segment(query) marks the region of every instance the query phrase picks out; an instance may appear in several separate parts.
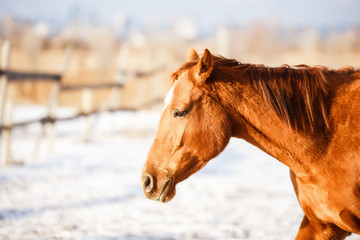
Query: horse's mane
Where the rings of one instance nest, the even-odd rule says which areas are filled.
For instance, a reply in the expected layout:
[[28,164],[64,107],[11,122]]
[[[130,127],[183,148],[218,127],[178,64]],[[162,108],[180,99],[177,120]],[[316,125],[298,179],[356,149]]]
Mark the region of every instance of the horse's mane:
[[[274,109],[278,116],[289,124],[293,129],[302,130],[308,129],[314,131],[327,128],[329,124],[328,118],[330,101],[329,85],[324,73],[335,72],[352,73],[356,71],[355,69],[350,67],[337,70],[331,70],[322,66],[311,67],[307,65],[298,65],[291,67],[288,65],[283,65],[280,67],[267,67],[263,65],[247,64],[243,64],[234,59],[230,59],[214,56],[214,70],[222,68],[235,68],[243,71],[248,74],[251,83],[254,89],[260,92],[267,103]],[[195,65],[195,60],[184,64],[178,71],[173,74],[173,78],[185,70]]]
[[285,65],[276,68],[272,68],[261,66],[247,66],[250,75],[250,79],[255,88],[261,92],[265,100],[269,103],[279,116],[295,129],[306,129],[310,127],[313,130],[319,127],[323,127],[328,126],[328,108],[325,101],[328,100],[328,83],[323,73],[323,69],[319,67],[311,67],[304,65],[299,65],[292,69],[289,65]]

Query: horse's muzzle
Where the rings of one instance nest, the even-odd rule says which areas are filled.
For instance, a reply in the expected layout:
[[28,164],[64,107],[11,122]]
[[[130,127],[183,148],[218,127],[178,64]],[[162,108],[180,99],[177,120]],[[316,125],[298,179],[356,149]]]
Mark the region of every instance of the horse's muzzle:
[[175,193],[174,182],[171,178],[167,180],[164,184],[159,184],[159,183],[155,177],[149,174],[144,174],[142,181],[143,185],[143,189],[145,194],[147,198],[158,201],[164,203],[169,201],[174,197]]

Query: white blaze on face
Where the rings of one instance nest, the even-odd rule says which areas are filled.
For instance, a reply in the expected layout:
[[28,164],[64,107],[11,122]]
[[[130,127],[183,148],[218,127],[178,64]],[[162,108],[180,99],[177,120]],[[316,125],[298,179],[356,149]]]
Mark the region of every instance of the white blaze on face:
[[173,93],[175,84],[174,84],[167,94],[164,101],[165,104],[163,110],[165,110],[165,109],[170,103],[173,97]]

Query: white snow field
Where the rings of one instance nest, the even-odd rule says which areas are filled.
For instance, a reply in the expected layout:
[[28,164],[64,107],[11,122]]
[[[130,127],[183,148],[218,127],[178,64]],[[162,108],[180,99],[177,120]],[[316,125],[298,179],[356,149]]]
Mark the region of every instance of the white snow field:
[[[47,148],[47,139],[42,140],[37,158],[33,160],[33,149],[41,128],[36,124],[25,129],[18,129],[13,135],[12,154],[15,160],[24,162],[23,164],[7,166],[0,170],[0,239],[14,239],[109,240],[172,240],[193,239],[216,240],[228,239],[275,240],[294,239],[303,216],[291,184],[287,167],[250,145],[239,139],[233,139],[223,153],[194,175],[177,186],[177,194],[171,202],[163,204],[149,200],[144,196],[140,183],[140,175],[145,158],[156,130],[159,112],[135,112],[104,113],[98,120],[90,142],[82,142],[84,119],[56,123],[57,136],[53,152],[49,154]],[[14,118],[36,115],[42,111],[35,107],[18,108]],[[353,235],[350,239],[360,239],[359,235]]]

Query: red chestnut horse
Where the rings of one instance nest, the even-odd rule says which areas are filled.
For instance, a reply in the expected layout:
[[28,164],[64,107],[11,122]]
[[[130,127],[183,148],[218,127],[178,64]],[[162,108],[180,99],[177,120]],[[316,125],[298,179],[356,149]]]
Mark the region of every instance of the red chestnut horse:
[[352,233],[360,234],[360,71],[350,68],[331,70],[324,67],[312,67],[301,65],[294,67],[284,66],[272,68],[261,65],[242,64],[235,60],[214,56],[206,49],[201,59],[192,47],[188,55],[188,61],[172,75],[172,87],[167,97],[157,134],[150,149],[143,169],[142,180],[145,195],[150,199],[165,202],[170,201],[175,196],[175,185],[199,170],[210,160],[224,150],[232,136],[241,138],[263,150],[289,167],[292,182],[300,204],[305,214],[296,239],[307,240],[343,239]]

